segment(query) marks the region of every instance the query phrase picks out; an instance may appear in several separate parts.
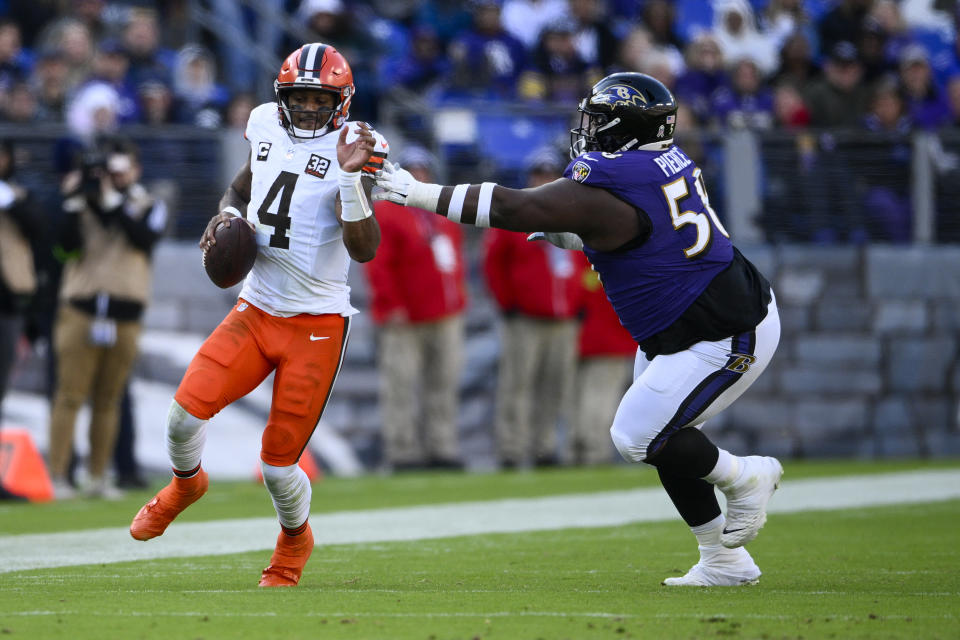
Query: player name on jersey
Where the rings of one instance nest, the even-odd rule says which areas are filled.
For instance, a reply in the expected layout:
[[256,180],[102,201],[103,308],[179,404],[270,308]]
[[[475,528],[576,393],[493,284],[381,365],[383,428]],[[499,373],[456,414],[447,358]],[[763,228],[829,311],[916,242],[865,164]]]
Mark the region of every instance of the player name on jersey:
[[675,146],[668,151],[651,159],[658,165],[665,175],[669,177],[681,171],[693,163],[679,148]]

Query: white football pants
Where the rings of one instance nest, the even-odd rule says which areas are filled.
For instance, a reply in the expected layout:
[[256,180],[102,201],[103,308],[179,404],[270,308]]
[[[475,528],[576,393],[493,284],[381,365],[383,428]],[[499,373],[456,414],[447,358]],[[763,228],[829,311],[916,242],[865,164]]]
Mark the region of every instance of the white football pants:
[[634,381],[621,400],[610,433],[616,448],[627,461],[644,462],[649,455],[659,450],[674,433],[684,427],[698,427],[732,403],[757,379],[771,360],[779,341],[780,324],[775,297],[769,302],[767,315],[753,330],[714,342],[700,342],[681,352],[657,356],[650,362],[639,349],[635,362]]

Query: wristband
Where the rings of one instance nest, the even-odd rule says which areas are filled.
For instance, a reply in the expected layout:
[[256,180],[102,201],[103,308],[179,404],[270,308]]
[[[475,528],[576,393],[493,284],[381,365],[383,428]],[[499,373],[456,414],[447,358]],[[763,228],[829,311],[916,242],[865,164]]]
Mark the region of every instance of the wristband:
[[241,213],[236,207],[230,206],[222,208],[221,213],[226,213],[234,217],[242,217]]
[[429,183],[412,182],[410,186],[405,206],[418,208],[433,212],[437,212],[438,203],[443,186]]
[[361,171],[347,172],[341,170],[338,174],[339,191],[341,202],[341,219],[345,222],[352,222],[361,221],[371,216],[372,212],[360,181]]
[[481,184],[478,196],[478,208],[475,222],[475,226],[483,228],[490,228],[490,213],[492,202],[492,196],[495,183],[485,182]]

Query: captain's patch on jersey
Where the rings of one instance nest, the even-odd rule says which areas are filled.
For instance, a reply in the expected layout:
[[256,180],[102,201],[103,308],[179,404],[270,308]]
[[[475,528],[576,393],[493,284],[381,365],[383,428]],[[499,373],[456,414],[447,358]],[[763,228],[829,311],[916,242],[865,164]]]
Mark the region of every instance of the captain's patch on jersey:
[[577,161],[571,169],[572,176],[573,180],[581,183],[585,181],[591,172],[591,167],[583,161]]
[[316,154],[311,154],[308,163],[304,170],[305,173],[322,179],[325,177],[330,165],[330,160]]
[[258,143],[258,149],[256,159],[258,161],[266,161],[268,157],[272,144],[271,142],[262,141]]

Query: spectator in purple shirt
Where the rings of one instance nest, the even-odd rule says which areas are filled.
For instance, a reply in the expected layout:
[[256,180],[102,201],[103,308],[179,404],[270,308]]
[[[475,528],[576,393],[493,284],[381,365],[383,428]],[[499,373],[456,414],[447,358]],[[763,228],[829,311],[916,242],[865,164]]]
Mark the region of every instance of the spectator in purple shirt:
[[879,82],[872,92],[869,110],[864,121],[865,128],[871,132],[891,135],[891,140],[871,156],[870,170],[860,177],[865,183],[864,209],[871,239],[901,243],[909,242],[911,234],[909,183],[911,151],[910,140],[907,136],[911,128],[911,120],[906,111],[903,97],[895,79],[888,78]]
[[131,9],[129,17],[123,28],[121,39],[130,61],[129,80],[133,86],[138,86],[143,82],[157,78],[163,78],[167,83],[171,82],[176,57],[175,53],[161,46],[159,25],[155,11],[147,9]]
[[773,121],[773,99],[771,91],[763,83],[763,77],[756,63],[749,57],[743,57],[733,63],[730,73],[731,82],[729,87],[722,87],[715,92],[712,99],[713,110],[717,123],[724,128],[739,129],[743,128],[765,130],[771,128]]
[[385,89],[400,88],[422,94],[428,92],[450,72],[451,66],[444,52],[436,32],[428,25],[421,25],[414,28],[411,33],[409,49],[404,55],[398,58],[389,58],[382,61],[380,70],[381,86]]
[[677,79],[674,92],[680,103],[689,106],[700,122],[708,122],[710,115],[711,95],[727,82],[721,49],[716,39],[708,33],[701,33],[689,44],[686,51],[687,68]]
[[474,0],[472,4],[473,14],[473,28],[451,44],[449,54],[454,66],[452,78],[452,88],[476,97],[497,98],[510,98],[515,94],[518,77],[526,65],[526,54],[522,43],[503,28],[501,21],[501,9],[499,0]]
[[927,51],[920,45],[915,44],[904,48],[900,56],[900,79],[906,99],[907,111],[916,126],[923,129],[935,129],[948,123],[950,118],[949,109],[946,100],[934,83]]

